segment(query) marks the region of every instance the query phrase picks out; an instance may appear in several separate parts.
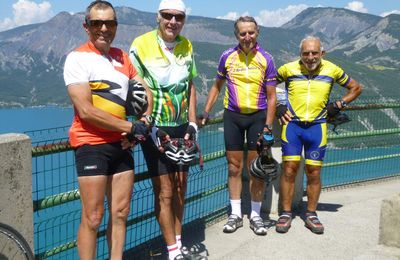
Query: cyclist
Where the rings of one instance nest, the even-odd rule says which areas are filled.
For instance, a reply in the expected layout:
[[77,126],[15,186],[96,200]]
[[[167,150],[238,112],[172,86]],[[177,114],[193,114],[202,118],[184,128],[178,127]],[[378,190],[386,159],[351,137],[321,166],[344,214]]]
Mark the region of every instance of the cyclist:
[[[228,166],[228,184],[231,209],[231,213],[222,230],[227,233],[234,232],[243,225],[241,206],[242,176],[243,163],[249,170],[249,165],[257,155],[257,142],[259,135],[263,136],[267,134],[272,135],[272,126],[275,114],[276,96],[276,71],[272,56],[257,43],[257,38],[259,34],[259,27],[253,17],[245,16],[236,20],[234,27],[234,33],[239,43],[236,47],[226,50],[221,56],[215,81],[210,90],[204,110],[202,124],[206,123],[210,112],[217,99],[223,85],[227,80],[227,86],[225,90],[224,107],[224,136]],[[264,182],[250,174],[251,211],[250,218],[250,228],[258,235],[266,235],[267,230],[261,217],[260,212],[264,190]],[[244,149],[245,137],[247,141],[247,162],[244,164]]]
[[[175,138],[193,139],[197,133],[196,116],[196,89],[192,80],[197,74],[191,42],[180,34],[186,19],[186,6],[181,0],[162,0],[159,5],[157,16],[158,28],[134,39],[130,49],[130,57],[138,72],[145,80],[153,94],[154,100],[153,110],[147,115],[152,116],[155,126],[162,132],[167,134],[166,139]],[[187,186],[188,165],[179,165],[168,159],[165,153],[161,152],[152,140],[148,139],[142,144],[142,148],[149,172],[152,178],[153,188],[155,195],[155,213],[168,249],[169,259],[183,259],[182,251],[182,223],[184,207],[184,198]]]
[[119,49],[110,46],[116,34],[118,22],[114,8],[108,1],[93,1],[86,9],[84,28],[89,38],[88,42],[74,50],[67,56],[64,69],[64,80],[75,111],[73,122],[69,132],[70,142],[75,151],[79,188],[82,205],[82,215],[78,233],[78,253],[80,259],[95,259],[96,250],[97,230],[101,223],[104,213],[104,200],[107,195],[110,214],[107,230],[110,259],[122,259],[126,229],[126,221],[129,213],[134,177],[134,164],[132,155],[126,144],[130,143],[121,136],[124,132],[130,138],[134,135],[146,136],[146,128],[142,120],[132,123],[126,120],[125,102],[127,97],[129,79],[144,83],[137,73],[129,59],[128,54]]
[[[327,142],[327,133],[326,118],[334,116],[360,95],[362,88],[358,82],[348,76],[340,67],[322,58],[324,54],[320,39],[309,35],[300,42],[300,59],[283,65],[278,70],[278,81],[286,83],[287,100],[286,105],[278,105],[276,113],[279,121],[283,126],[281,138],[284,166],[280,184],[280,198],[282,205],[282,212],[276,225],[276,232],[286,233],[291,226],[292,216],[291,208],[294,191],[295,179],[300,163],[301,152],[304,146],[307,181],[307,198],[308,196],[305,224],[312,232],[320,234],[324,232],[324,228],[317,215],[316,211],[321,188],[320,174]],[[339,100],[328,103],[331,90],[335,82],[347,89],[347,93]]]

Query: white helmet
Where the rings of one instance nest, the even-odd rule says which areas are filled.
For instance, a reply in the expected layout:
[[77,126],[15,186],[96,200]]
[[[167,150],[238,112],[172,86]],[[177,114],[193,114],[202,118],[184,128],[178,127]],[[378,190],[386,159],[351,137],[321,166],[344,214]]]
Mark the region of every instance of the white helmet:
[[132,78],[129,82],[128,90],[125,104],[126,114],[129,116],[139,116],[143,114],[147,109],[148,105],[147,96],[146,90],[145,89],[141,83],[133,79]]
[[189,165],[189,164],[192,160],[196,158],[196,155],[198,151],[198,148],[196,142],[192,140],[186,140],[182,138],[171,138],[171,140],[170,141],[165,143],[164,147],[165,151],[165,154],[168,159],[175,164],[180,165]]

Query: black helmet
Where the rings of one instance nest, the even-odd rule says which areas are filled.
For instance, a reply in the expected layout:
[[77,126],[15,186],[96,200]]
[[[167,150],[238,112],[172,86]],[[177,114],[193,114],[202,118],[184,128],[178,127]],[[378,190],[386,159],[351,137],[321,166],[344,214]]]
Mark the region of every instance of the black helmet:
[[335,116],[327,118],[327,122],[328,124],[332,124],[334,126],[332,130],[334,132],[337,134],[336,130],[337,126],[341,125],[342,124],[347,123],[351,121],[350,117],[345,113],[344,112],[340,112],[335,115]]
[[143,87],[141,83],[133,79],[132,78],[129,82],[128,90],[125,104],[126,114],[129,116],[140,116],[146,111],[148,106],[147,95],[145,88]]
[[165,151],[165,154],[170,161],[178,165],[187,165],[195,158],[198,151],[197,143],[195,141],[191,140],[186,140],[182,138],[171,138],[171,140],[170,141],[165,143],[164,147]]
[[250,165],[250,174],[255,177],[259,179],[263,180],[269,183],[278,176],[278,169],[279,165],[277,161],[271,157],[259,156],[254,159],[253,160]]

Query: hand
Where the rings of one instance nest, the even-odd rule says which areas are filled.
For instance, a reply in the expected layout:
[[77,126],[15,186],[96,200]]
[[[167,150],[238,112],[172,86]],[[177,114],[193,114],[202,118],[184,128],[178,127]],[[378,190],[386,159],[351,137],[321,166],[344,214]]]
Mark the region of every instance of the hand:
[[121,139],[121,146],[123,150],[129,149],[134,147],[136,143],[137,142],[130,142],[127,137],[127,132],[126,134],[125,132],[121,134],[122,138]]
[[151,137],[155,145],[159,151],[163,153],[164,152],[164,148],[163,147],[165,143],[170,141],[170,137],[166,132],[161,129],[157,128],[158,127],[153,126],[151,130]]
[[327,116],[328,118],[332,118],[336,116],[340,111],[341,109],[338,107],[337,102],[333,102],[329,103],[326,107],[327,111]]
[[291,120],[293,116],[289,110],[288,109],[286,105],[282,104],[278,104],[276,108],[276,116],[278,119],[280,125],[285,124],[286,124],[291,121]]
[[257,142],[257,150],[258,154],[262,154],[260,153],[265,149],[269,149],[274,143],[274,137],[272,133],[270,132],[265,131],[261,133],[260,132]]
[[145,141],[147,136],[149,135],[149,127],[142,121],[139,120],[132,123],[131,131],[132,132],[126,135],[126,136],[130,142],[134,142],[132,141],[138,142]]
[[197,124],[193,122],[189,122],[189,124],[185,132],[184,139],[187,140],[191,139],[192,140],[196,140],[196,137],[198,130]]
[[198,117],[199,120],[201,125],[202,126],[206,125],[208,123],[209,119],[210,118],[209,113],[208,113],[204,111],[203,114]]

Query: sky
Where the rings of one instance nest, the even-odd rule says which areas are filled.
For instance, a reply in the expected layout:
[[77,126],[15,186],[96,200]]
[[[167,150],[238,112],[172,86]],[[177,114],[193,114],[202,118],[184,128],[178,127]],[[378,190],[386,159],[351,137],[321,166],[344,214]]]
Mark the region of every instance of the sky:
[[[280,0],[276,1],[260,0],[185,0],[189,20],[191,15],[228,19],[234,20],[242,15],[247,15],[254,16],[261,25],[271,27],[278,27],[290,20],[303,10],[309,7],[331,7],[344,8],[358,12],[367,13],[384,17],[385,16],[392,13],[400,14],[400,0],[361,0],[357,1],[345,0]],[[83,12],[87,5],[92,1],[80,0],[0,0],[0,31],[11,29],[23,25],[44,22],[48,20],[60,12],[65,11],[72,13]],[[134,8],[143,11],[156,12],[159,4],[159,0],[108,0],[115,6],[125,6]]]

